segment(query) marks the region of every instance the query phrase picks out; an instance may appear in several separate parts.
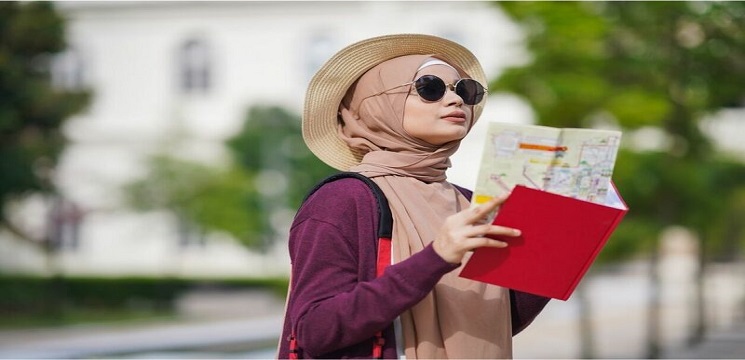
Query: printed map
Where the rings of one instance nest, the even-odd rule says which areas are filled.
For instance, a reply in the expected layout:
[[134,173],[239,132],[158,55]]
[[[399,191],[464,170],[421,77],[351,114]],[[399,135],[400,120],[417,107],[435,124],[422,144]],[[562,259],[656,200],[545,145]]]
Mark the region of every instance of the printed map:
[[522,185],[583,200],[601,203],[605,203],[621,137],[621,131],[567,128],[563,129],[542,126],[509,124],[493,122],[489,126],[474,196],[474,203],[478,204],[486,201],[490,198],[511,191],[514,186]]

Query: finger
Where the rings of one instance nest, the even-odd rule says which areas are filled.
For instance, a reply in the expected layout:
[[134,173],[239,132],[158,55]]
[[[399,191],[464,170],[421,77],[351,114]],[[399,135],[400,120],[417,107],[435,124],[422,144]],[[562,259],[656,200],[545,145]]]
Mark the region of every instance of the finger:
[[469,250],[473,250],[477,248],[484,247],[503,248],[508,246],[507,242],[485,237],[476,237],[471,239],[470,237],[468,245]]
[[466,220],[470,223],[473,223],[481,220],[490,213],[496,210],[508,198],[509,194],[505,194],[500,196],[495,197],[484,203],[474,208],[469,212]]
[[472,226],[470,230],[466,233],[471,237],[483,237],[487,235],[500,235],[513,237],[521,235],[521,231],[518,229],[503,226],[487,224],[479,225]]
[[502,226],[496,225],[492,225],[491,224],[490,229],[487,233],[491,235],[501,235],[505,236],[516,237],[521,235],[521,230],[509,227]]

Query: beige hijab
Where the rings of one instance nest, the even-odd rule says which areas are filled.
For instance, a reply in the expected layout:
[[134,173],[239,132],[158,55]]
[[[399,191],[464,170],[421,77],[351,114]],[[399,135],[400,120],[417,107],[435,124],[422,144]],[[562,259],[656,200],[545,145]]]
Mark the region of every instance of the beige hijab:
[[[366,152],[361,164],[350,169],[372,178],[381,188],[387,197],[394,217],[393,244],[394,261],[399,262],[424,248],[434,240],[445,218],[469,206],[468,200],[451,184],[446,181],[446,171],[450,166],[449,158],[458,148],[460,140],[440,146],[433,145],[408,135],[402,125],[406,98],[411,86],[398,88],[377,96],[369,96],[414,80],[418,67],[432,57],[427,55],[407,55],[383,62],[365,73],[349,90],[340,107],[339,136],[351,146]],[[506,289],[458,277],[458,269],[445,275],[429,295],[418,304],[401,315],[406,358],[511,358],[511,323],[509,297]],[[458,69],[462,77],[468,77],[462,70]]]

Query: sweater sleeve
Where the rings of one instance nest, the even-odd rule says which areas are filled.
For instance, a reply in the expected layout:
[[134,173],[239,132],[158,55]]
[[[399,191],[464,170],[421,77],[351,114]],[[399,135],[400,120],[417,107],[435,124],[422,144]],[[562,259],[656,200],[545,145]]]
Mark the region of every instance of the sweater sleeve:
[[325,185],[309,198],[300,210],[290,233],[290,253],[293,264],[293,286],[288,311],[299,346],[309,356],[317,357],[368,340],[377,332],[389,326],[397,316],[420,301],[435,285],[443,275],[458,267],[446,262],[436,254],[431,246],[399,263],[388,267],[381,277],[375,278],[375,267],[377,243],[376,229],[377,219],[376,201],[365,184],[353,179],[343,179]]

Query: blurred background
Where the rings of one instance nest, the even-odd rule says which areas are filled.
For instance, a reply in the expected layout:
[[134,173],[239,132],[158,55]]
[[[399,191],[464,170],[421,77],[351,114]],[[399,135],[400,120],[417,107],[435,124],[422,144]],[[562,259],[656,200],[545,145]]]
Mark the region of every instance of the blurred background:
[[315,182],[334,171],[310,155],[299,134],[305,87],[322,63],[345,45],[371,36],[407,32],[439,35],[465,45],[481,60],[491,83],[485,113],[453,159],[449,180],[473,188],[487,121],[623,130],[623,143],[612,178],[631,209],[569,301],[552,301],[529,328],[515,337],[515,358],[745,358],[745,207],[745,2],[366,2],[133,2],[0,2],[0,358],[271,358],[279,336],[289,268],[287,229],[302,198]]

